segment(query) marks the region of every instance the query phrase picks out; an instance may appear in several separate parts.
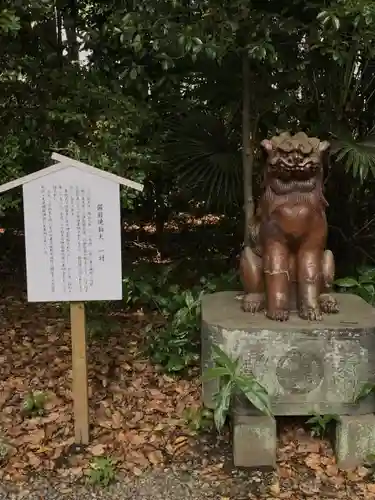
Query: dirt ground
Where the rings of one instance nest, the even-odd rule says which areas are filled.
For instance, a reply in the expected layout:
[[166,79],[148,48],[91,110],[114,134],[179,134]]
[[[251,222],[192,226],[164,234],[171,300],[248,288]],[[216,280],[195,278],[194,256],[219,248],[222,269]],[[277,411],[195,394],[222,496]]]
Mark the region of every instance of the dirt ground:
[[[23,297],[9,293],[3,297],[0,306],[0,449],[3,453],[0,466],[1,498],[57,499],[61,498],[182,499],[230,499],[285,498],[293,500],[306,498],[323,500],[333,498],[368,499],[375,498],[375,486],[368,468],[348,472],[338,471],[329,440],[314,438],[302,421],[287,419],[279,422],[278,468],[275,472],[239,470],[233,467],[229,429],[220,437],[213,430],[203,433],[192,432],[184,416],[187,408],[199,410],[200,406],[200,383],[198,370],[193,370],[185,380],[162,374],[145,356],[142,347],[142,328],[148,319],[141,313],[123,313],[115,320],[121,325],[120,332],[105,339],[91,339],[89,347],[89,368],[91,445],[85,448],[74,446],[71,392],[71,364],[69,323],[66,315],[56,306],[28,304]],[[92,461],[96,457],[111,457],[117,480],[109,488],[88,486],[87,481]],[[40,391],[47,396],[43,415],[25,416],[22,405],[32,391]]]

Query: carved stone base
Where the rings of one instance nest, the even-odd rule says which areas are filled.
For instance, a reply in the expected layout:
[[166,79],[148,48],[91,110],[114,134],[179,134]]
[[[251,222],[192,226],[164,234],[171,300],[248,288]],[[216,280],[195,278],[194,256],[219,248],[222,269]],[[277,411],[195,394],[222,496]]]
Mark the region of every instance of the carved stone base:
[[[347,294],[337,295],[341,313],[327,316],[320,322],[308,322],[293,314],[287,323],[277,323],[268,319],[261,313],[252,314],[243,312],[234,292],[223,292],[204,296],[202,303],[202,371],[213,365],[211,353],[212,345],[219,345],[230,357],[239,358],[245,373],[251,373],[267,390],[270,396],[274,415],[308,415],[314,412],[321,414],[335,414],[342,417],[337,427],[336,450],[338,465],[342,468],[352,468],[364,462],[375,449],[375,398],[371,395],[359,403],[354,402],[365,382],[375,383],[375,310],[359,297]],[[233,409],[233,452],[235,465],[245,467],[274,466],[276,458],[276,427],[275,420],[260,414],[252,405],[240,398],[235,398],[236,403]],[[203,382],[203,403],[210,408],[214,407],[213,395],[218,389],[217,381]]]
[[[205,296],[202,301],[202,371],[213,365],[211,352],[213,344],[219,345],[226,353],[241,360],[244,372],[252,373],[267,390],[271,398],[273,415],[308,415],[314,412],[322,414],[355,415],[375,413],[375,399],[370,396],[357,405],[354,399],[365,382],[375,382],[375,310],[358,296],[347,294],[336,294],[341,313],[325,316],[321,322],[309,322],[292,313],[289,321],[280,323],[267,319],[263,313],[250,314],[242,311],[236,292],[221,292]],[[217,381],[203,382],[203,403],[210,408],[214,407],[213,396],[218,388]],[[253,408],[254,415],[260,414]]]

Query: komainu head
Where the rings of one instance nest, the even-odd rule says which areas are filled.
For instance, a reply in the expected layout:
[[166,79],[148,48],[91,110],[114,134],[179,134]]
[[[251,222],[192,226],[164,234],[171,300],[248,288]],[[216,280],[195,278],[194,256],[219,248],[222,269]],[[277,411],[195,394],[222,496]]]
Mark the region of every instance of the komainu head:
[[279,179],[284,182],[293,181],[305,181],[321,175],[322,171],[322,154],[329,148],[330,144],[326,141],[321,141],[315,137],[309,137],[302,132],[292,135],[288,132],[284,132],[279,135],[263,140],[261,144],[268,154],[267,165],[268,175]]

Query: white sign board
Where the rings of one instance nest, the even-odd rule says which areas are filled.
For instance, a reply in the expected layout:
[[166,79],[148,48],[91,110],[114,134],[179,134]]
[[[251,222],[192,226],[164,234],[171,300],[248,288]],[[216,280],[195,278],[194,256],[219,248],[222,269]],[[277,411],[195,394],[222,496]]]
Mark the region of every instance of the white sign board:
[[23,193],[25,228],[28,301],[32,302],[75,301],[80,302],[96,300],[121,300],[122,296],[121,235],[119,184],[73,167],[69,167],[24,184]]

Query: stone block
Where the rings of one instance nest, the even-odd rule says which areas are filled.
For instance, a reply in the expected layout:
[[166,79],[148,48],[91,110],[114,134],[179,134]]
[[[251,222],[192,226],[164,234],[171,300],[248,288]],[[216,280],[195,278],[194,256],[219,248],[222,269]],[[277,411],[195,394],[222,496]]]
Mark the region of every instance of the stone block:
[[267,416],[251,416],[238,414],[234,411],[232,420],[233,430],[233,455],[234,465],[237,467],[256,468],[261,467],[269,467],[274,468],[276,465],[276,446],[277,442],[276,431],[276,423],[275,419]]
[[369,456],[375,454],[375,415],[371,414],[372,415],[341,416],[336,428],[336,439],[335,448],[337,463],[340,469],[352,469],[365,463],[369,458]]
[[[358,296],[347,294],[337,294],[340,310],[339,314],[325,316],[322,322],[309,322],[300,318],[296,314],[292,314],[289,321],[282,323],[267,319],[263,313],[253,314],[243,312],[236,297],[237,292],[221,292],[204,296],[202,303],[202,372],[212,366],[212,344],[218,345],[229,355],[240,359],[245,373],[252,373],[267,390],[271,398],[273,415],[310,415],[313,411],[321,414],[354,415],[367,414],[375,412],[375,397],[369,396],[360,403],[355,403],[356,396],[363,385],[368,382],[375,383],[375,309]],[[203,382],[203,402],[209,409],[214,407],[213,396],[218,388],[217,381]]]

